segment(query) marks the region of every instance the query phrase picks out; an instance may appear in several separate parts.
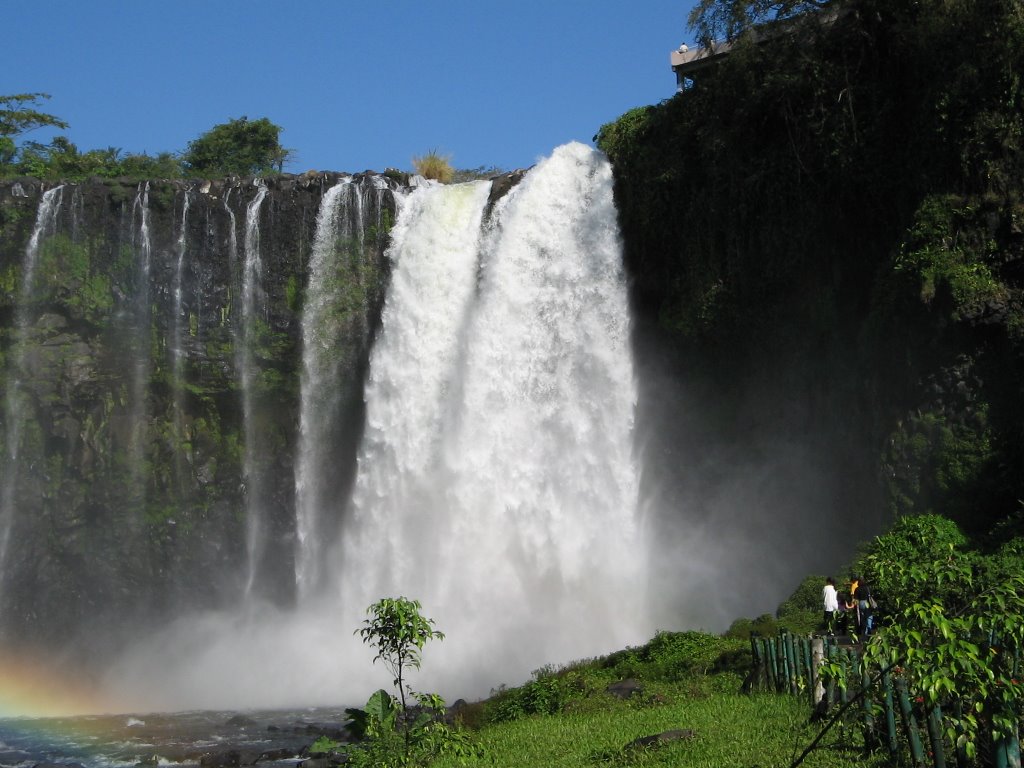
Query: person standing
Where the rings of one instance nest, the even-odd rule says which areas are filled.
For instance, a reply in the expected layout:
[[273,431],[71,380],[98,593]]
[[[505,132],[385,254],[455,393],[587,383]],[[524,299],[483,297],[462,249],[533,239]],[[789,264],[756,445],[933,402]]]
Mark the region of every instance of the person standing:
[[838,598],[835,586],[835,581],[833,577],[828,576],[822,594],[823,598],[824,620],[826,634],[830,636],[834,635],[835,629],[836,616],[838,609]]
[[857,632],[861,640],[867,639],[872,629],[873,621],[872,597],[870,588],[866,580],[862,578],[858,580],[854,597],[857,601],[858,615],[858,623]]

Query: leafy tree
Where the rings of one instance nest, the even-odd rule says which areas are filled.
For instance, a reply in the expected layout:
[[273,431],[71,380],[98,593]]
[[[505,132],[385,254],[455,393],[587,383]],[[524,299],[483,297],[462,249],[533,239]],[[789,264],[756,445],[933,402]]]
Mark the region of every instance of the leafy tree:
[[901,518],[890,532],[871,542],[855,566],[869,577],[890,620],[879,630],[865,649],[866,660],[876,669],[888,669],[904,681],[914,698],[929,711],[941,706],[946,738],[970,760],[991,737],[997,740],[1014,736],[1024,709],[1024,696],[1019,657],[1024,640],[1024,576],[1019,572],[1024,541],[1013,539],[990,556],[968,549],[966,539],[953,522],[935,515]]
[[0,165],[12,162],[16,152],[14,137],[35,129],[48,126],[66,129],[69,124],[54,115],[36,110],[41,99],[49,99],[50,95],[43,93],[25,93],[19,94],[0,96]]
[[234,175],[257,175],[281,170],[291,154],[291,150],[282,147],[278,137],[282,129],[266,118],[251,121],[244,116],[215,126],[190,143],[182,159],[187,169],[197,175],[229,174]]
[[422,650],[427,641],[434,639],[444,640],[444,634],[434,629],[434,621],[420,614],[421,606],[420,601],[399,597],[382,599],[367,608],[368,617],[364,622],[364,628],[357,630],[364,642],[378,648],[374,662],[380,659],[394,676],[394,685],[398,688],[403,710],[406,706],[404,671],[420,668]]
[[379,768],[394,766],[426,766],[440,756],[448,756],[459,761],[479,754],[479,750],[472,744],[466,734],[440,720],[446,704],[439,695],[409,692],[417,701],[417,713],[411,714],[407,705],[405,671],[420,668],[422,649],[430,639],[444,639],[444,634],[434,628],[434,621],[422,615],[420,601],[399,597],[382,599],[367,608],[368,617],[357,632],[365,642],[378,649],[374,662],[381,660],[394,676],[393,682],[400,694],[400,703],[385,690],[379,690],[371,696],[364,710],[354,709],[347,710],[355,725],[369,740],[365,747],[348,755],[349,765]]
[[688,19],[688,25],[700,44],[706,46],[713,42],[724,40],[732,40],[755,25],[787,19],[810,10],[817,10],[828,4],[831,0],[702,0],[692,9]]

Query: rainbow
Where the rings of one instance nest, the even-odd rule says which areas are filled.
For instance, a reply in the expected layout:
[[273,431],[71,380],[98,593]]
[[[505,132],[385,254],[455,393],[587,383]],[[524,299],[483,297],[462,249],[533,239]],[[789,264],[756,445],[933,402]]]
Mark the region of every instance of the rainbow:
[[98,687],[84,675],[78,674],[60,664],[23,653],[13,654],[0,649],[0,718],[30,718],[109,713],[118,711],[99,694]]

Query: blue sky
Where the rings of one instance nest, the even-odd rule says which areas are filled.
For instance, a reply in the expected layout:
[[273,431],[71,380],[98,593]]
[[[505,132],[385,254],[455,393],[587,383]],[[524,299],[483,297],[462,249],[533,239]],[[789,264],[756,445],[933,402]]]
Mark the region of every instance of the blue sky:
[[[53,95],[43,108],[71,124],[65,134],[82,150],[116,147],[128,152],[180,151],[204,131],[233,117],[266,117],[282,127],[281,143],[296,152],[285,171],[410,169],[412,157],[435,148],[451,156],[455,167],[527,167],[567,140],[590,141],[599,127],[632,107],[659,102],[675,92],[668,52],[690,38],[685,21],[694,0],[472,0],[247,0],[5,0],[2,17],[5,29],[0,94],[41,91]],[[53,132],[38,130],[26,138],[47,142]]]

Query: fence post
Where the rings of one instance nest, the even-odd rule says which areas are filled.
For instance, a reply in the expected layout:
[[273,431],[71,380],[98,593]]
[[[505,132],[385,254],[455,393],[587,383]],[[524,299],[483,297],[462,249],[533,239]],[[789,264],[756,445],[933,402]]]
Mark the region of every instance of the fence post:
[[1021,758],[1019,745],[1019,741],[1016,735],[1011,735],[994,741],[994,765],[998,768],[1020,768],[1021,764]]
[[886,723],[887,735],[887,744],[890,754],[895,755],[898,750],[898,740],[896,727],[893,694],[892,680],[887,668],[882,674],[882,682],[884,693]]
[[942,727],[942,717],[941,710],[937,705],[928,713],[927,722],[927,727],[931,748],[934,768],[946,768]]
[[797,660],[792,633],[787,632],[784,637],[787,659],[789,663],[788,676],[788,688],[791,695],[795,695],[798,693],[797,680]]
[[778,690],[778,671],[777,667],[778,661],[776,651],[775,638],[766,638],[765,642],[767,647],[769,664],[768,665],[769,679],[770,685],[772,690]]
[[[836,681],[835,677],[830,677],[826,690],[826,709],[830,708],[835,702],[835,695]],[[838,658],[838,647],[831,643],[826,643],[826,652],[829,662],[836,662]]]
[[812,658],[811,641],[809,637],[802,637],[800,642],[806,673],[806,677],[807,691],[813,708],[821,698],[816,696],[816,685],[817,669]]
[[916,721],[913,715],[905,682],[899,677],[896,682],[896,688],[904,727],[907,732],[913,763],[917,766],[922,766],[924,762],[924,753]]
[[810,687],[811,691],[812,705],[816,707],[822,700],[825,694],[825,690],[821,678],[821,668],[824,662],[824,640],[820,637],[816,637],[811,642],[812,668],[812,679]]
[[862,656],[858,660],[858,664],[861,674],[861,684],[863,693],[862,700],[862,704],[864,715],[865,737],[865,743],[870,747],[874,747],[878,741],[873,710],[873,700],[869,694],[871,685],[871,681],[866,659]]

